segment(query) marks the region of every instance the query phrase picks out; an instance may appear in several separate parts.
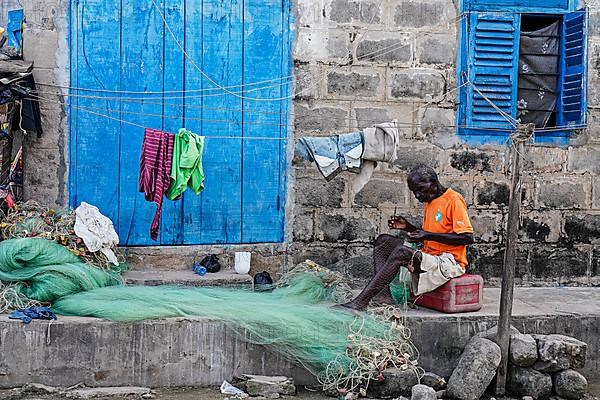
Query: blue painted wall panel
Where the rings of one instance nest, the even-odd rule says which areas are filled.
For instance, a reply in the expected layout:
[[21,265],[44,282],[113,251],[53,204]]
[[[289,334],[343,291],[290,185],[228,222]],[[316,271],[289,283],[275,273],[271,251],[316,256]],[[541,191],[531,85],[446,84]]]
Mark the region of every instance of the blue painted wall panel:
[[[199,197],[188,191],[179,202],[164,201],[159,243],[164,245],[187,244],[275,242],[283,241],[287,126],[288,122],[290,85],[282,86],[276,79],[291,75],[291,4],[288,0],[250,1],[205,0],[201,1],[172,0],[144,3],[128,0],[104,2],[89,0],[71,3],[71,86],[99,91],[74,91],[70,102],[71,138],[70,198],[73,206],[85,201],[96,205],[114,221],[123,244],[132,245],[157,244],[149,239],[149,228],[156,208],[138,192],[139,160],[145,126],[174,133],[182,126],[207,137],[204,158],[206,189]],[[252,85],[265,80],[272,82],[248,87],[242,92],[242,84]],[[180,47],[184,47],[190,58],[185,57]]]
[[[244,99],[243,181],[243,198],[242,213],[243,217],[242,238],[243,242],[278,242],[283,240],[283,234],[281,217],[284,213],[281,204],[280,179],[282,179],[282,169],[278,167],[282,162],[280,104],[276,101],[267,102],[249,99]],[[282,78],[281,66],[283,57],[282,48],[275,39],[283,34],[284,30],[281,12],[283,7],[282,0],[246,0],[244,20],[244,83],[252,83],[274,78]],[[273,87],[251,92],[251,98],[282,98],[283,86],[273,81]],[[257,141],[252,138],[262,138]]]
[[[164,62],[163,81],[165,93],[156,103],[162,102],[162,108],[164,115],[163,128],[169,132],[177,132],[184,124],[184,106],[185,74],[184,69],[185,57],[177,43],[183,44],[185,40],[185,0],[163,0],[163,13],[170,29],[163,28],[164,41],[163,39]],[[183,201],[167,201],[163,202],[163,215],[161,223],[161,243],[167,245],[177,245],[183,243]]]

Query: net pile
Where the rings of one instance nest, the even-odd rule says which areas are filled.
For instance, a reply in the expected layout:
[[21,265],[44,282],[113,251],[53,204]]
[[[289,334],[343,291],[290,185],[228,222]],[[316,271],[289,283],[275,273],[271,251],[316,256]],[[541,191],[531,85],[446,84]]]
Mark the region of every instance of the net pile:
[[[111,264],[105,255],[101,252],[92,252],[87,249],[82,239],[76,236],[74,229],[76,217],[74,210],[68,208],[58,209],[42,206],[34,202],[29,202],[17,204],[4,215],[0,224],[0,238],[4,240],[18,238],[28,238],[37,237],[52,240],[67,248],[73,255],[78,256],[86,263],[105,269],[111,269]],[[123,256],[116,252],[120,262],[124,261]]]
[[420,374],[417,364],[418,352],[410,340],[410,332],[403,324],[400,316],[386,311],[357,315],[330,306],[348,300],[352,294],[342,275],[307,261],[283,277],[277,288],[269,293],[229,288],[160,286],[154,287],[121,285],[120,271],[100,269],[83,262],[65,247],[53,241],[39,238],[21,238],[0,242],[0,278],[7,298],[11,296],[23,305],[27,302],[52,303],[52,310],[59,315],[96,317],[114,321],[125,322],[176,317],[208,318],[222,321],[245,341],[266,346],[300,363],[317,377],[326,389],[333,389],[339,392],[365,393],[370,381],[383,379],[382,371],[392,366],[411,369]]
[[238,289],[173,287],[162,286],[154,287],[131,286],[127,287],[109,287],[76,294],[62,298],[55,302],[52,308],[57,314],[75,316],[89,316],[122,322],[174,317],[203,317],[221,320],[244,340],[253,343],[264,345],[301,363],[305,368],[318,377],[325,388],[357,392],[365,389],[371,379],[381,379],[381,372],[389,366],[403,366],[416,369],[418,353],[410,342],[409,333],[397,319],[391,323],[370,314],[358,317],[351,313],[330,308],[337,295],[335,285],[325,286],[321,278],[323,272],[316,273],[296,271],[293,276],[286,278],[289,283],[267,294]]
[[100,269],[83,262],[65,247],[49,240],[38,238],[23,238],[4,241],[0,243],[0,280],[2,284],[0,296],[0,310],[19,309],[33,302],[47,303],[68,295],[111,285],[118,285],[122,283],[119,269],[109,270]]

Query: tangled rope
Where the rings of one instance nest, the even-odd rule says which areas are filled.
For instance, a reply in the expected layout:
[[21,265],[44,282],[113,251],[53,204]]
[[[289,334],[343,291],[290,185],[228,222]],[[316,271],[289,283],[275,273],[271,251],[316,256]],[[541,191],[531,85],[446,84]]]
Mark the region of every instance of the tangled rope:
[[[413,370],[419,381],[424,373],[423,369],[418,367],[419,351],[411,341],[411,330],[405,326],[405,312],[400,307],[387,306],[371,309],[368,313],[356,316],[350,325],[345,354],[339,356],[329,362],[326,369],[316,377],[325,391],[346,395],[351,393],[358,394],[364,397],[371,381],[381,381],[385,379],[383,372],[388,368],[398,368],[404,370]],[[317,275],[322,281],[324,286],[329,292],[329,299],[338,304],[346,302],[353,298],[352,289],[343,275],[308,260],[300,264],[284,275],[277,283],[277,287],[285,287],[297,276],[308,272]],[[390,327],[384,334],[378,336],[366,331],[367,319],[378,321]]]
[[[397,368],[403,370],[412,370],[419,381],[423,375],[425,370],[418,366],[419,351],[410,340],[410,330],[402,323],[403,315],[399,308],[389,306],[370,311],[366,317],[357,317],[351,327],[351,332],[348,336],[348,343],[345,356],[351,360],[349,366],[341,356],[330,362],[325,372],[318,377],[320,383],[325,391],[335,391],[341,395],[352,393],[365,397],[370,382],[375,381],[381,382],[385,380],[383,373],[387,368]],[[391,325],[389,331],[381,338],[363,334],[365,319],[369,317],[376,318]]]
[[23,286],[23,283],[12,283],[6,284],[0,281],[0,314],[3,314],[9,311],[22,309],[42,305],[40,302],[30,299],[23,294],[20,288]]
[[[42,206],[35,202],[28,202],[15,204],[14,208],[9,210],[5,215],[1,215],[0,230],[0,239],[5,240],[16,238],[25,238],[38,237],[52,240],[68,248],[70,252],[79,257],[86,263],[102,269],[111,269],[111,264],[106,256],[101,252],[92,252],[88,250],[81,238],[77,237],[74,230],[76,217],[74,210],[69,208],[57,209]],[[116,251],[120,263],[124,262],[124,256]]]

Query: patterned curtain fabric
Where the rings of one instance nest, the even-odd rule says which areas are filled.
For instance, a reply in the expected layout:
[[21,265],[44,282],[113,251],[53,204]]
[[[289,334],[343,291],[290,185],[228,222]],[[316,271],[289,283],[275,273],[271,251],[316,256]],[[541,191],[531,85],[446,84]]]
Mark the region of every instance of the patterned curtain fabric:
[[559,51],[559,20],[548,26],[531,32],[521,32],[519,63],[519,74],[517,112],[517,117],[523,123],[534,123],[537,129],[546,127],[556,109],[558,71]]

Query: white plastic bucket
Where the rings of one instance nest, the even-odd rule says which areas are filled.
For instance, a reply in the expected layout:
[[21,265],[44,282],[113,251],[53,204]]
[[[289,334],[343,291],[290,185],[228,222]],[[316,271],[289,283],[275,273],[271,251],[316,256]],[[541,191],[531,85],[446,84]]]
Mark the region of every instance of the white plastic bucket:
[[235,262],[234,266],[236,273],[241,274],[248,274],[249,270],[250,270],[251,254],[250,252],[235,252]]

